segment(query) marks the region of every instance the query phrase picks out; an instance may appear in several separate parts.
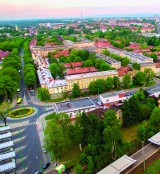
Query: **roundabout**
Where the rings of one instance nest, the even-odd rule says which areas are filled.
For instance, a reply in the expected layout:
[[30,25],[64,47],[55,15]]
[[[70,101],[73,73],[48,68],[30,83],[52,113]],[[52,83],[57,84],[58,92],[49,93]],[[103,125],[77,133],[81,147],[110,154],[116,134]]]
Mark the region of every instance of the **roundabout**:
[[34,113],[35,115],[36,109],[31,107],[27,107],[25,108],[21,108],[15,109],[9,112],[8,115],[10,118],[14,119],[25,118],[33,115]]

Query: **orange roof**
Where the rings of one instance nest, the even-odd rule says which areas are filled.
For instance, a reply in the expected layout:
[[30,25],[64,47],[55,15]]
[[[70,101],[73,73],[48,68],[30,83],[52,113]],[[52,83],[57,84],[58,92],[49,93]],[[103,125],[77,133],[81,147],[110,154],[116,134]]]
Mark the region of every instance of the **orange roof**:
[[63,65],[67,68],[74,67],[78,67],[82,66],[82,63],[84,62],[69,62],[71,63],[67,63]]
[[86,73],[99,71],[95,68],[93,67],[87,67],[83,68],[79,67],[81,68],[70,69],[65,73],[68,75],[79,74]]
[[127,66],[119,68],[117,71],[118,71],[118,76],[122,76],[128,73],[128,71],[132,71],[132,68],[131,67],[127,65]]
[[55,58],[58,58],[62,55],[68,57],[69,55],[69,50],[61,50],[63,51],[58,51],[57,54],[54,55]]
[[125,97],[125,94],[123,92],[122,94],[118,94],[119,98],[121,98]]

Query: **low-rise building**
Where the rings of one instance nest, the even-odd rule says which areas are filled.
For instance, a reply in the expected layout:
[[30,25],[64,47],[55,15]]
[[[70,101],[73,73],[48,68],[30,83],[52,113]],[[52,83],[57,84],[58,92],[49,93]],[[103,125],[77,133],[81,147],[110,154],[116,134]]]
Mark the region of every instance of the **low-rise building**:
[[153,63],[153,58],[145,56],[141,54],[130,52],[125,51],[121,54],[123,54],[123,56],[127,56],[133,64],[135,62],[138,63]]
[[115,59],[105,55],[104,54],[96,53],[96,57],[100,58],[107,62],[109,65],[110,63],[110,66],[116,69],[120,68],[121,66],[121,62]]
[[124,92],[120,91],[122,92],[117,92],[111,93],[101,94],[99,97],[101,102],[104,106],[109,107],[112,105],[116,105],[120,104],[127,99]]

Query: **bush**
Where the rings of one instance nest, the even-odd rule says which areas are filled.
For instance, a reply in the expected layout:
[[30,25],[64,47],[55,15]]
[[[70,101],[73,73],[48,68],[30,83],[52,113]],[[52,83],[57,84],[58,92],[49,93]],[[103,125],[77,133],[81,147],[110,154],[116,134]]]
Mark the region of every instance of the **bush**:
[[18,108],[20,109],[16,109],[14,110],[9,112],[8,115],[9,117],[14,118],[20,118],[28,116],[32,114],[32,112],[33,114],[35,110],[32,108]]

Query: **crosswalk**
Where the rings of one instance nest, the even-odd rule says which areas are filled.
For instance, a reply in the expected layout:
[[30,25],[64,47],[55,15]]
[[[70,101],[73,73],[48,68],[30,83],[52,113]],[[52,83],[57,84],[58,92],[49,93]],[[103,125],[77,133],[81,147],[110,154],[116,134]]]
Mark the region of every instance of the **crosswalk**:
[[[12,129],[22,127],[26,127],[31,125],[35,125],[36,123],[37,122],[33,122],[23,121],[23,123],[17,122],[19,123],[13,123],[9,124],[11,128]],[[1,126],[1,125],[0,124],[0,126]]]

